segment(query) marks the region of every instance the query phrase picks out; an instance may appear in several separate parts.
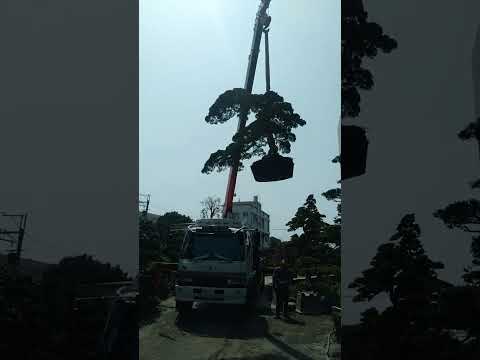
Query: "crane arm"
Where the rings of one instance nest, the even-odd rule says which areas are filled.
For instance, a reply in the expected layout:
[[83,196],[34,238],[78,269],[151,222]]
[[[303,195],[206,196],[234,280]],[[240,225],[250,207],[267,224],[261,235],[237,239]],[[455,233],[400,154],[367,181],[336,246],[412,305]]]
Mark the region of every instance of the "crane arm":
[[[264,29],[269,26],[271,19],[266,13],[271,0],[261,0],[261,3],[257,12],[255,23],[251,49],[249,57],[245,81],[244,88],[248,93],[252,92],[256,67],[258,58],[262,34]],[[223,218],[227,218],[231,214],[234,194],[237,176],[240,158],[240,152],[234,155],[232,167],[231,166],[230,170],[224,204]],[[240,109],[239,120],[237,128],[237,132],[241,131],[245,126],[247,121],[248,113],[247,109]]]

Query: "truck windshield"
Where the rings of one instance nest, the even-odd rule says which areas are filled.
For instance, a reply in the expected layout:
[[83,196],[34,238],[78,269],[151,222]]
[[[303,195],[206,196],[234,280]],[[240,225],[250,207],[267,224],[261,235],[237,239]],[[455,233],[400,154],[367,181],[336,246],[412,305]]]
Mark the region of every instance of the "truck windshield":
[[244,261],[244,242],[243,237],[237,234],[191,233],[186,235],[185,246],[183,250],[183,258],[194,260],[208,260],[231,261]]

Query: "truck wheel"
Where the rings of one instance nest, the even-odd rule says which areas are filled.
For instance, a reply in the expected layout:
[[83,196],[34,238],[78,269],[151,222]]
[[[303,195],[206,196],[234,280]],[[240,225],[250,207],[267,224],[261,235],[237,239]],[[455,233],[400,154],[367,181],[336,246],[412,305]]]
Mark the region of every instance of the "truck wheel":
[[190,312],[192,309],[193,302],[185,301],[176,301],[176,310],[177,310],[179,314],[184,314]]
[[251,303],[247,302],[246,304],[242,305],[242,310],[243,316],[248,317],[252,316],[254,313],[254,307]]
[[247,315],[251,315],[255,312],[258,298],[258,292],[256,286],[252,286],[248,289],[246,302],[243,306],[244,313]]

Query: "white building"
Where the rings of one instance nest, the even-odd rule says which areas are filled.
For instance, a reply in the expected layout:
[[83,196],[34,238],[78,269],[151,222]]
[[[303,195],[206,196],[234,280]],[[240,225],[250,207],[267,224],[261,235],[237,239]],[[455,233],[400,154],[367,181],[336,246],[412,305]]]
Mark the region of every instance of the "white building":
[[266,248],[270,246],[269,242],[270,228],[270,219],[268,214],[261,209],[261,205],[258,200],[258,196],[254,196],[253,201],[243,201],[233,202],[232,209],[232,213],[233,219],[239,222],[244,226],[245,226],[259,230],[261,234],[261,247]]

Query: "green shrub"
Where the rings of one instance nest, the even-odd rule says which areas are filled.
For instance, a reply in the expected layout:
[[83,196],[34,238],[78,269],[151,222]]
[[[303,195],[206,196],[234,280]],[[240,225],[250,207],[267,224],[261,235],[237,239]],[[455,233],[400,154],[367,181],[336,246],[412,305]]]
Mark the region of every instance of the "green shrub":
[[[338,290],[339,284],[334,283],[330,283],[322,279],[318,280],[313,278],[312,285],[312,290],[318,292],[321,296],[325,296],[328,302],[332,305],[339,306],[340,304],[341,298]],[[296,298],[296,295],[298,292],[307,290],[306,281],[299,281],[292,286],[290,290],[290,296]]]

